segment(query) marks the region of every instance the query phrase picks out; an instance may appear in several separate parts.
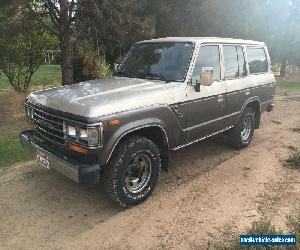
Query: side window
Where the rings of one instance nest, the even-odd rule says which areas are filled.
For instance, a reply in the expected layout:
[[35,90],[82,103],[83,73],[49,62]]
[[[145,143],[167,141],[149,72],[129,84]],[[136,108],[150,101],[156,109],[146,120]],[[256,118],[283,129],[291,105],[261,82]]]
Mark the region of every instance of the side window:
[[248,47],[247,49],[247,53],[249,66],[250,74],[261,73],[268,72],[268,63],[266,55],[264,48],[254,48]]
[[196,62],[193,73],[193,82],[196,82],[196,80],[200,81],[200,76],[203,67],[213,67],[213,77],[214,81],[220,80],[220,63],[219,46],[215,45],[206,45],[208,46],[203,46],[201,47],[197,57]]
[[236,46],[223,46],[224,59],[225,69],[224,74],[226,79],[227,78],[232,78],[239,77],[239,67],[237,53]]
[[238,46],[236,47],[237,51],[238,58],[239,70],[239,75],[240,77],[248,75],[247,74],[247,70],[246,63],[242,47]]

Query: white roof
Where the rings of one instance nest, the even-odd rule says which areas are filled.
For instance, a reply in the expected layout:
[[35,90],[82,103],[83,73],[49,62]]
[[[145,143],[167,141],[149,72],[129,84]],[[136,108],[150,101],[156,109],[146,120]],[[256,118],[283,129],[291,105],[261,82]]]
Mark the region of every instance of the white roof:
[[167,38],[162,38],[147,40],[141,42],[188,42],[207,43],[228,43],[241,44],[260,45],[265,45],[265,43],[256,41],[239,39],[229,38],[209,37],[165,37]]

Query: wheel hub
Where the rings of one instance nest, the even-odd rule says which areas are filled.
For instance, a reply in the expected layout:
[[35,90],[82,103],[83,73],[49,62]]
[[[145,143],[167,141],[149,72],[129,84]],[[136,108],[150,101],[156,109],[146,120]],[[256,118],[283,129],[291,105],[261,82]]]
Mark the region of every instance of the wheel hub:
[[132,160],[127,169],[125,177],[125,182],[127,190],[132,193],[138,193],[142,191],[147,185],[149,182],[151,176],[152,170],[151,161],[149,157],[146,155],[141,153],[135,156],[134,156]]
[[251,131],[251,118],[250,116],[246,116],[243,121],[243,127],[241,133],[241,137],[244,142],[248,141],[250,137]]

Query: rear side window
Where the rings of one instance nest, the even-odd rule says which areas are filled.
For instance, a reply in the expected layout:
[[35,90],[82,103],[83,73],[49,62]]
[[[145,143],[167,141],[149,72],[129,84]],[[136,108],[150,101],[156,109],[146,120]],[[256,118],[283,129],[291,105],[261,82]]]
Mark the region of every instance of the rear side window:
[[214,81],[216,81],[220,80],[220,63],[219,46],[215,45],[206,45],[208,46],[203,46],[201,47],[197,57],[196,62],[193,73],[193,82],[196,82],[196,80],[200,81],[200,76],[203,67],[213,67],[213,77]]
[[233,78],[245,76],[247,75],[246,63],[245,60],[243,50],[241,46],[233,46],[225,45],[227,46],[223,46],[224,60],[225,66],[225,70],[224,75],[225,73],[225,78]]
[[237,51],[238,58],[239,70],[239,76],[242,77],[247,75],[247,70],[246,63],[242,47],[238,46],[236,47]]
[[234,78],[239,76],[239,68],[237,55],[236,46],[224,46],[223,49],[224,56],[225,70],[224,75],[225,73],[225,78]]
[[266,55],[264,48],[252,48],[248,47],[247,49],[247,53],[249,66],[250,74],[261,73],[268,72],[268,63]]

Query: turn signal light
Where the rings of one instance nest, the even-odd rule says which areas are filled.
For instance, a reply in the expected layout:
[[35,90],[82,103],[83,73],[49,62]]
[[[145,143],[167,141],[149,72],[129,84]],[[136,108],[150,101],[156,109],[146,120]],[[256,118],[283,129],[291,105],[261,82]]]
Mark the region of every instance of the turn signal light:
[[88,153],[88,149],[72,144],[68,144],[68,148],[73,151],[84,154],[87,154]]
[[109,126],[118,126],[120,124],[120,120],[116,119],[114,120],[110,120],[108,123]]

